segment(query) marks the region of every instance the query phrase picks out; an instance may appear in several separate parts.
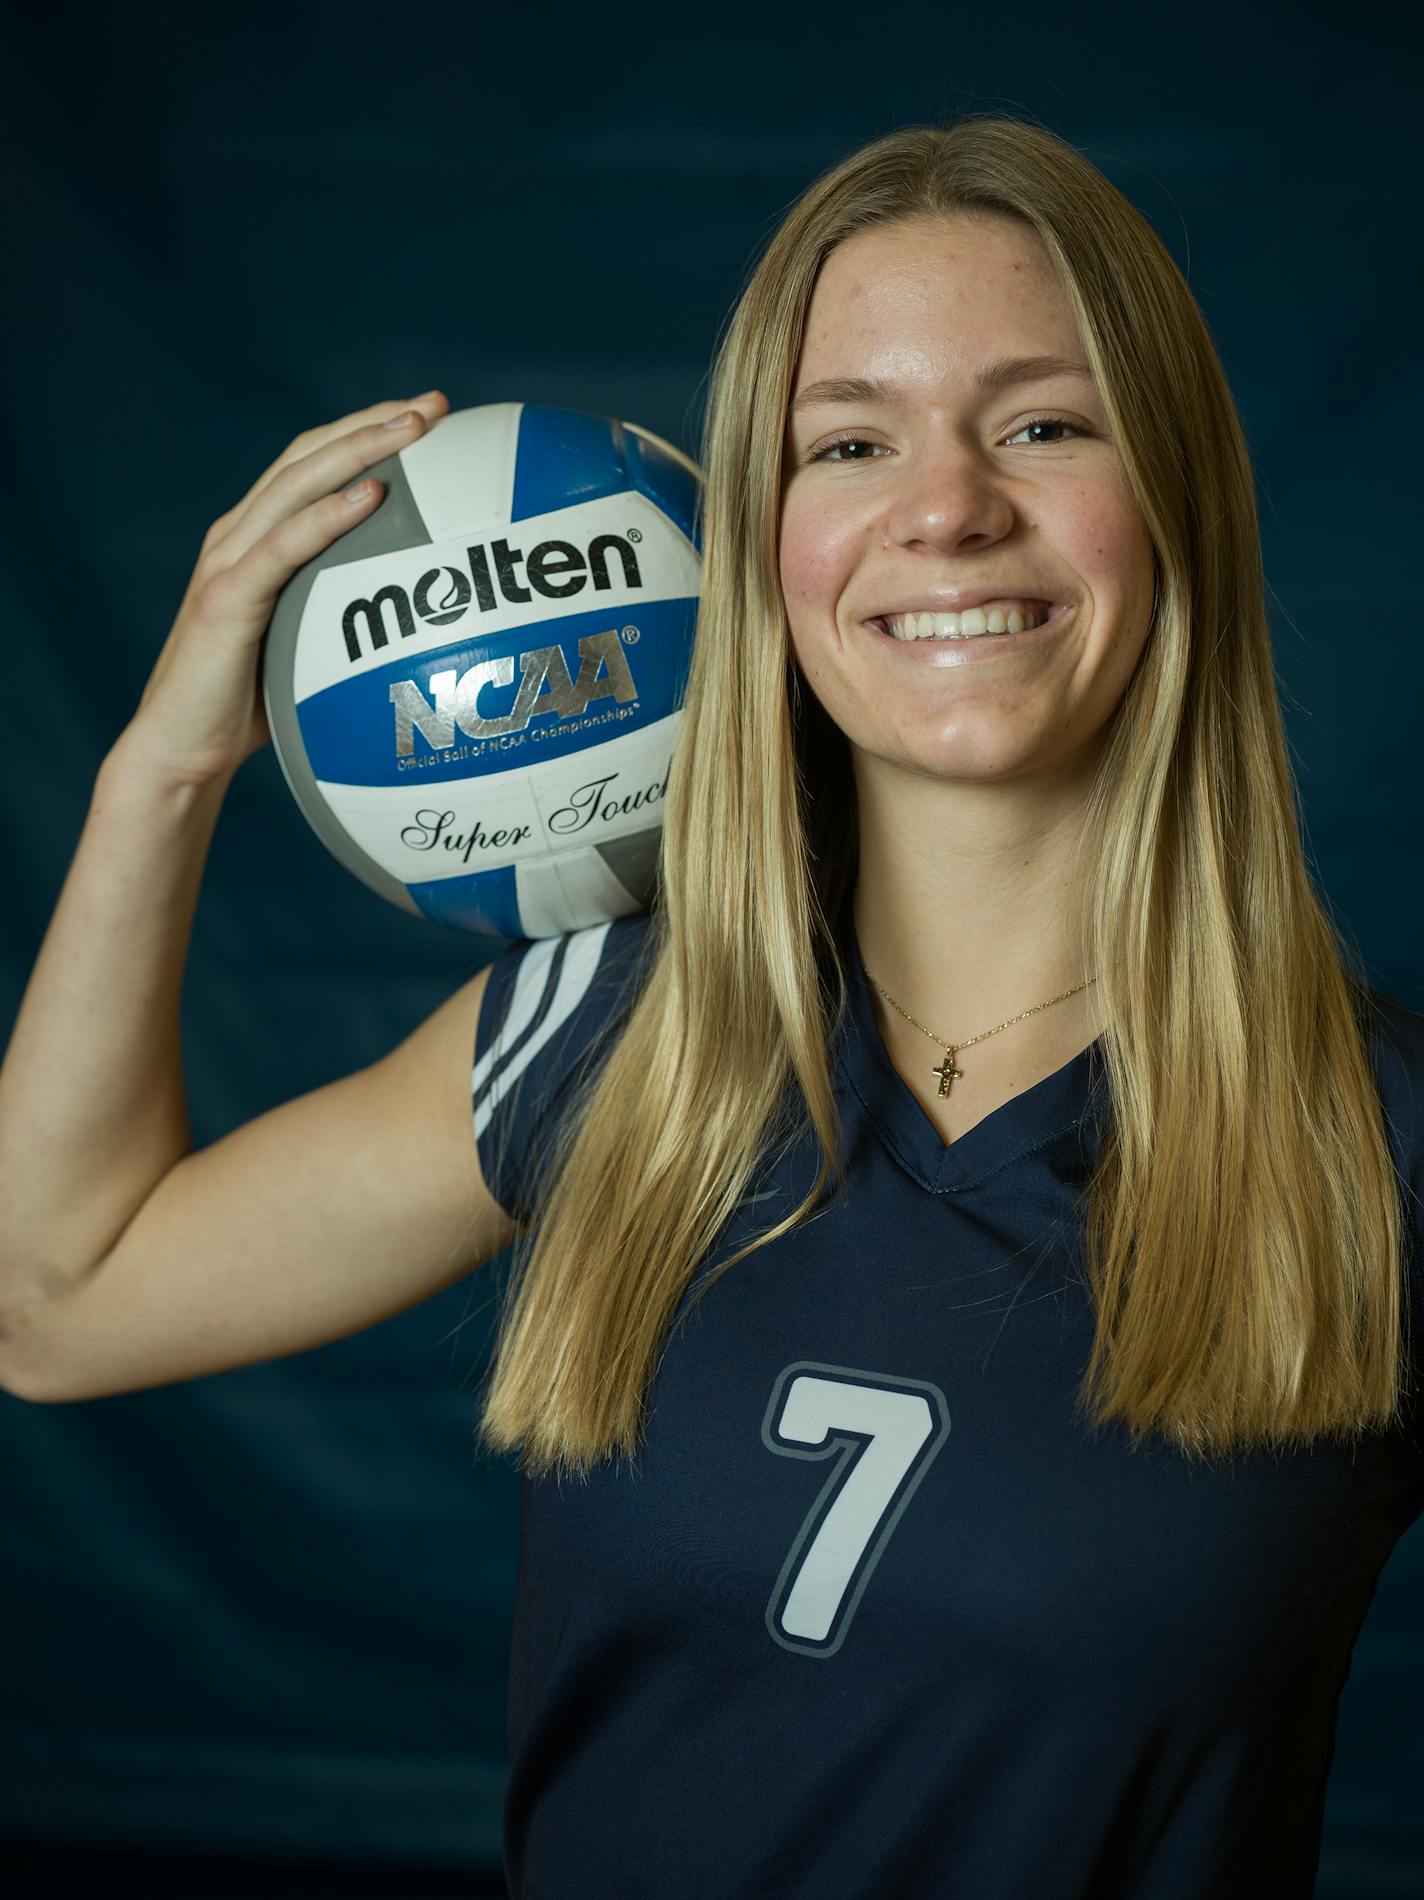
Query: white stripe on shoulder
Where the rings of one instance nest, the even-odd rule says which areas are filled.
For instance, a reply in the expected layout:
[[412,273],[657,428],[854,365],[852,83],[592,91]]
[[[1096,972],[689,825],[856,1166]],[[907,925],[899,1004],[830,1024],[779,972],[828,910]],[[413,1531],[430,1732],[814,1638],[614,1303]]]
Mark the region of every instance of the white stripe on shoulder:
[[519,962],[507,1017],[502,1027],[497,1027],[494,1039],[474,1065],[472,1073],[472,1091],[482,1087],[492,1068],[502,1058],[503,1052],[521,1036],[533,1017],[546,987],[548,973],[557,947],[557,937],[536,940],[526,949]]
[[494,1078],[474,1112],[475,1137],[482,1137],[508,1085],[518,1077],[586,996],[599,965],[610,921],[569,933],[558,981],[544,1020],[501,1068],[503,1052],[513,1046],[533,1018],[543,997],[558,938],[542,939],[533,943],[522,959],[517,972],[506,1024],[473,1068],[472,1092],[479,1092],[488,1076]]

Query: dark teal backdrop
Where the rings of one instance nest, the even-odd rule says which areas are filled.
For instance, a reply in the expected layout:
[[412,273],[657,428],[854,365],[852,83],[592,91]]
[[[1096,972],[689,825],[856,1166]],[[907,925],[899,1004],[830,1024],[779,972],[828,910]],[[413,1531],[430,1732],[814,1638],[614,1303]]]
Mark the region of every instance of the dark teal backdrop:
[[[1217,339],[1256,461],[1279,671],[1314,867],[1380,988],[1424,1009],[1418,571],[1417,33],[1405,9],[1062,7],[553,14],[466,6],[33,10],[12,49],[5,165],[4,409],[9,496],[0,531],[9,669],[0,781],[5,820],[2,998],[8,1030],[82,825],[97,765],[133,712],[207,530],[298,431],[374,401],[442,386],[455,408],[504,399],[564,403],[634,419],[695,452],[713,336],[751,260],[799,190],[852,147],[892,127],[998,106],[1036,118],[1080,147],[1151,219],[1185,270]],[[156,1391],[49,1409],[0,1395],[0,1493],[4,1505],[0,1837],[473,1869],[497,1862],[507,1625],[516,1567],[514,1468],[475,1454],[473,1393],[487,1354],[493,1281],[487,1274],[371,1332],[298,1357]],[[182,1019],[194,1136],[199,1144],[385,1053],[493,952],[388,907],[328,857],[298,812],[269,750],[238,775],[216,834],[193,937]],[[1332,1897],[1424,1891],[1424,1534],[1416,1525],[1386,1568],[1343,1701],[1319,1892]]]

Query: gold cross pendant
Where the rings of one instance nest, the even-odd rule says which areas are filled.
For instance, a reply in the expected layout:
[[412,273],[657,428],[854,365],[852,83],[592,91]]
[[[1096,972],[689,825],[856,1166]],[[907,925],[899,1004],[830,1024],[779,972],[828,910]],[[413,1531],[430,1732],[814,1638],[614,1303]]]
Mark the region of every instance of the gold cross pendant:
[[943,1097],[948,1095],[952,1081],[963,1076],[954,1064],[954,1048],[947,1048],[942,1066],[936,1067],[932,1071],[939,1079],[938,1096]]

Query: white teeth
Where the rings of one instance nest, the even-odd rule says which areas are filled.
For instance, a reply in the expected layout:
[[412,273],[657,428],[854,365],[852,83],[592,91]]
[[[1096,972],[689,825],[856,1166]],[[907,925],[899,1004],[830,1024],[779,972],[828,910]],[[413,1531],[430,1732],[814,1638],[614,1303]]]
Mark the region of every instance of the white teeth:
[[934,638],[964,639],[989,634],[1016,633],[1039,626],[1048,616],[1048,610],[1005,603],[992,603],[986,607],[975,607],[960,613],[909,613],[882,617],[883,624],[893,637],[904,640]]

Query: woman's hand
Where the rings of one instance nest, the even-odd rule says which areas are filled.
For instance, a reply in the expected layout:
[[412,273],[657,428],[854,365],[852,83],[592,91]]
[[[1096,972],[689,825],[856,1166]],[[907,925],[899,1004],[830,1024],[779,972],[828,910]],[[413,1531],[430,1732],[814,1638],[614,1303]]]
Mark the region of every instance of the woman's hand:
[[355,476],[415,440],[448,409],[448,400],[438,389],[410,401],[386,401],[298,435],[239,503],[210,526],[179,611],[121,743],[127,755],[139,755],[170,782],[197,787],[230,778],[242,763],[271,739],[259,677],[260,649],[279,593],[296,572],[374,510],[385,490],[372,477],[361,494],[348,492]]

